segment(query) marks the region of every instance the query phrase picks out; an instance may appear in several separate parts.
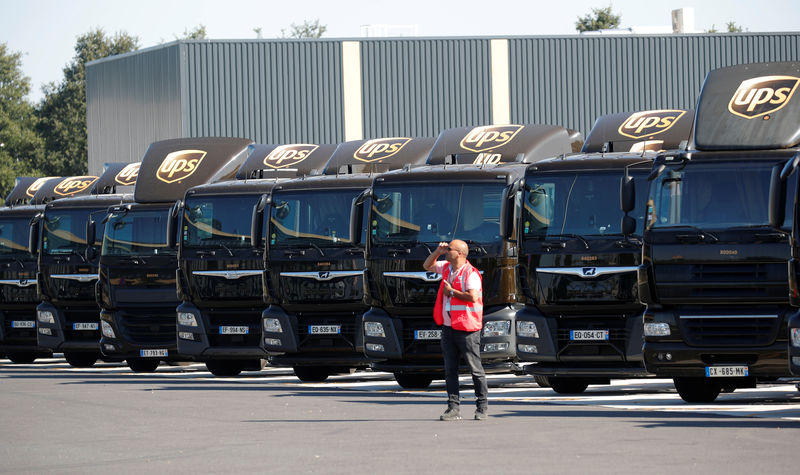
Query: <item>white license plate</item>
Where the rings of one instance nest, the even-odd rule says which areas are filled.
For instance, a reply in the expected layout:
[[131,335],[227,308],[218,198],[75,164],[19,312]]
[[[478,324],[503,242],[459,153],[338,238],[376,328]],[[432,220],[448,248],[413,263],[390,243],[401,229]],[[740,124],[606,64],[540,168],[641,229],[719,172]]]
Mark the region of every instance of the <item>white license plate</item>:
[[89,322],[84,322],[82,323],[73,323],[73,330],[95,330],[99,329],[99,323]]
[[711,366],[706,368],[706,377],[745,377],[749,376],[749,370],[748,366]]
[[143,349],[139,351],[141,357],[164,357],[168,356],[168,349]]
[[35,328],[35,321],[12,321],[12,328]]
[[570,330],[570,340],[575,341],[600,341],[609,339],[609,330]]
[[441,330],[416,330],[414,333],[415,340],[441,340]]
[[219,326],[219,334],[249,334],[249,326]]
[[309,325],[308,330],[308,334],[341,334],[341,325]]

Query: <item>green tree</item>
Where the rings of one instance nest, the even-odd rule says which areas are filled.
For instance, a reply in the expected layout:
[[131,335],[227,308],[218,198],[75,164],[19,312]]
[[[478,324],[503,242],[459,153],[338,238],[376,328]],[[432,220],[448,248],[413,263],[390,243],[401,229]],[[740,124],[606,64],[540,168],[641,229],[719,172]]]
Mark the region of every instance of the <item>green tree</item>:
[[205,25],[200,24],[191,31],[186,29],[184,30],[183,34],[180,38],[176,36],[176,39],[192,40],[207,39],[207,33]]
[[[738,25],[734,21],[730,21],[726,23],[726,32],[744,32],[743,27]],[[717,28],[716,30],[715,24],[712,24],[712,27],[705,32],[710,33],[721,33]]]
[[64,78],[58,83],[50,83],[44,87],[44,97],[36,110],[39,121],[36,128],[44,139],[45,147],[45,158],[36,165],[43,173],[51,175],[79,175],[87,172],[88,164],[86,114],[86,85],[85,66],[87,62],[132,51],[138,49],[139,39],[124,32],[119,32],[109,38],[102,29],[98,28],[78,37],[75,47],[75,55],[71,61],[63,70]]
[[613,13],[611,4],[607,8],[592,9],[592,14],[588,14],[583,17],[578,17],[578,21],[575,23],[575,27],[578,32],[594,31],[606,29],[614,29],[619,27],[621,23],[621,16]]
[[22,53],[9,51],[6,43],[0,43],[0,198],[4,198],[13,187],[17,176],[34,175],[39,174],[34,165],[42,155],[43,144],[35,129],[36,119],[33,106],[25,99],[30,90],[30,80],[22,72]]
[[327,31],[327,26],[320,24],[319,18],[313,21],[304,21],[302,25],[299,25],[292,23],[288,35],[285,29],[281,29],[281,37],[285,38],[308,39],[319,38]]

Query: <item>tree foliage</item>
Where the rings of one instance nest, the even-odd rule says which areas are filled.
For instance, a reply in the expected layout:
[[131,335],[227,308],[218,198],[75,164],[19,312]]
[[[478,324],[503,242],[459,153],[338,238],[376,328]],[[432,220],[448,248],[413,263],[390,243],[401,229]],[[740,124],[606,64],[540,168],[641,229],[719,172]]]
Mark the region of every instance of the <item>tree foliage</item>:
[[182,36],[179,39],[176,35],[176,39],[195,40],[203,39],[207,39],[207,33],[205,25],[201,24],[191,30],[185,29]]
[[25,98],[30,91],[30,80],[22,73],[22,53],[9,51],[6,43],[0,43],[0,198],[4,198],[13,187],[17,176],[34,175],[39,174],[34,165],[42,155],[42,142],[35,130],[36,119],[33,107]]
[[[726,22],[726,32],[743,32],[744,30],[742,26],[738,25],[733,21]],[[712,27],[705,32],[710,33],[720,33],[720,31],[716,28],[714,24],[712,24]]]
[[575,23],[575,27],[578,32],[595,31],[606,29],[614,29],[619,27],[621,23],[621,16],[613,13],[611,4],[605,8],[592,9],[592,13],[582,17],[578,17],[578,21]]
[[37,130],[44,139],[45,157],[36,165],[43,173],[53,175],[78,175],[86,173],[88,163],[86,113],[86,85],[85,64],[90,61],[125,53],[138,49],[139,39],[124,32],[119,32],[109,38],[102,29],[98,28],[78,37],[75,47],[75,55],[63,70],[64,77],[61,82],[48,84],[44,88],[44,97],[36,110],[38,118]]
[[292,23],[288,34],[285,29],[281,29],[281,37],[284,38],[307,39],[320,38],[327,30],[327,26],[320,24],[319,18],[312,21],[305,20],[302,25],[299,25]]

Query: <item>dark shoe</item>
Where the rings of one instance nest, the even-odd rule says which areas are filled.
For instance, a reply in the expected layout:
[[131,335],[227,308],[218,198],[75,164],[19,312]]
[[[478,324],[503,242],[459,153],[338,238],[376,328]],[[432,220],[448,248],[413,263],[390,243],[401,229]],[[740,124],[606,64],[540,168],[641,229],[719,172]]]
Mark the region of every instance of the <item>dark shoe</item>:
[[489,411],[485,408],[479,408],[475,410],[474,419],[477,420],[485,420],[489,417],[487,413]]
[[440,417],[440,420],[445,421],[449,421],[460,420],[461,417],[459,409],[448,408]]

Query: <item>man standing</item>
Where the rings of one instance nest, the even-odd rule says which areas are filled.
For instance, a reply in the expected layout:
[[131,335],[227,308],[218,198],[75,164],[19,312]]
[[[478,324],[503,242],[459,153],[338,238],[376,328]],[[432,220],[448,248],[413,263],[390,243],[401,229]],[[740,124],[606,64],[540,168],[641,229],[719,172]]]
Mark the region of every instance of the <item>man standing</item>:
[[[482,328],[482,279],[479,271],[467,261],[468,245],[462,240],[453,240],[449,244],[442,242],[433,253],[428,256],[423,265],[426,271],[439,273],[442,277],[434,309],[434,319],[438,325],[443,325],[441,343],[443,353],[448,404],[447,410],[440,416],[440,420],[448,421],[461,419],[458,371],[462,355],[470,368],[475,390],[477,407],[474,417],[477,421],[487,419],[488,388],[480,357],[480,335]],[[437,261],[438,257],[445,254],[445,261]]]

